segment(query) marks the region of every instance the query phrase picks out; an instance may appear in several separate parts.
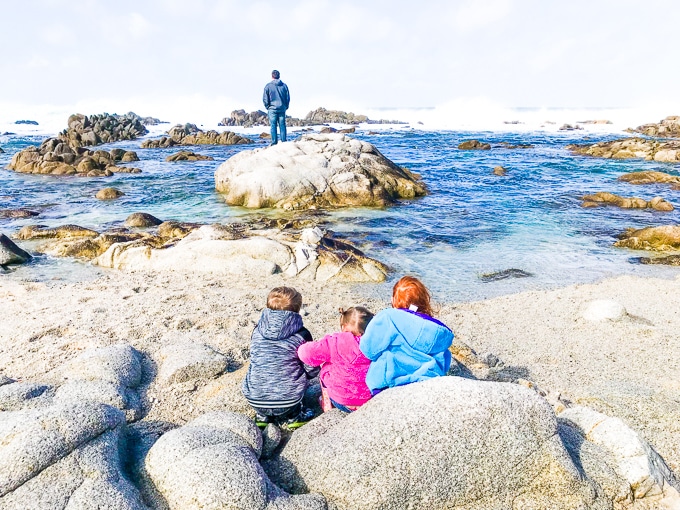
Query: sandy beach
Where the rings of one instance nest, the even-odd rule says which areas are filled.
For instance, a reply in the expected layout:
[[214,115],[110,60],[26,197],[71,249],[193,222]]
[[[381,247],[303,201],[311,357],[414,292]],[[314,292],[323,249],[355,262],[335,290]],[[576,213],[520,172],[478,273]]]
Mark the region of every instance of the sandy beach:
[[[187,422],[208,410],[225,409],[245,412],[249,410],[238,389],[248,359],[249,337],[271,288],[282,284],[293,285],[304,294],[304,323],[316,338],[337,329],[338,307],[362,304],[376,311],[389,304],[389,295],[382,300],[367,297],[366,287],[285,279],[277,274],[257,281],[202,274],[111,271],[97,280],[77,283],[0,281],[3,316],[0,326],[0,374],[22,381],[59,383],[59,367],[88,348],[128,343],[145,355],[144,373],[141,391],[145,423],[161,423],[164,430]],[[479,353],[494,353],[505,365],[498,377],[530,380],[546,391],[559,391],[564,399],[621,418],[653,445],[675,471],[680,468],[680,399],[680,364],[675,354],[680,347],[680,279],[668,280],[624,276],[589,285],[578,285],[550,291],[533,291],[470,303],[440,303],[440,318],[453,328],[457,338]],[[161,347],[177,341],[205,343],[230,359],[229,371],[217,379],[164,386],[155,379]],[[591,322],[581,316],[586,305],[595,299],[612,299],[623,305],[629,314],[618,321]]]

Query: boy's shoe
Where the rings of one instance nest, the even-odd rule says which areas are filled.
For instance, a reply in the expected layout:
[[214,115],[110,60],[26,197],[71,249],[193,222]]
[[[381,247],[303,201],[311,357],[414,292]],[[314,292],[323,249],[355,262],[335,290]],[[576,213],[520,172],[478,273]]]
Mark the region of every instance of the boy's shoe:
[[267,426],[271,421],[271,417],[262,415],[256,412],[256,416],[255,420],[256,424],[259,428],[263,428]]
[[310,421],[314,416],[314,411],[311,409],[303,407],[298,415],[285,421],[285,424],[290,426],[299,423],[304,423]]

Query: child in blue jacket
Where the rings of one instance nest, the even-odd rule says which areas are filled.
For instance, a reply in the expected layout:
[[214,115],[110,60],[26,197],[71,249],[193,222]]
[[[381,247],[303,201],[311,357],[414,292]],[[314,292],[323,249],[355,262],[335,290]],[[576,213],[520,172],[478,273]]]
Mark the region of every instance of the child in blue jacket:
[[431,300],[429,291],[416,277],[404,276],[393,287],[392,308],[382,310],[372,319],[360,341],[360,349],[371,362],[366,378],[367,385],[374,395],[384,389],[445,375],[449,370],[451,362],[451,354],[448,350],[452,343],[454,335],[450,329],[432,316]]

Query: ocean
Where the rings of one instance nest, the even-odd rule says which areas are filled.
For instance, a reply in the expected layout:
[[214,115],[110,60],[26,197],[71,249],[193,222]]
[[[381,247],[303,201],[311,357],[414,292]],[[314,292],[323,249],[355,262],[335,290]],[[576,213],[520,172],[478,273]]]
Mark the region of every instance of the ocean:
[[[657,122],[672,111],[659,114],[620,109],[505,109],[474,115],[474,108],[451,105],[447,108],[377,109],[361,112],[373,119],[407,120],[404,125],[362,124],[352,136],[372,143],[393,162],[420,174],[430,190],[430,195],[385,209],[343,209],[330,212],[330,230],[393,268],[389,282],[373,287],[382,295],[393,281],[405,273],[422,277],[438,301],[476,300],[532,289],[545,289],[595,281],[624,273],[671,278],[678,274],[678,268],[640,265],[635,259],[644,254],[611,246],[626,228],[679,223],[680,211],[622,210],[610,207],[583,209],[579,197],[600,191],[648,199],[660,195],[678,207],[680,193],[667,186],[635,186],[615,180],[622,173],[643,170],[659,170],[680,176],[678,165],[635,160],[604,160],[572,155],[565,147],[571,143],[590,143],[628,136],[623,129],[647,122]],[[148,212],[162,219],[210,223],[261,213],[227,206],[214,189],[214,172],[219,164],[238,152],[254,146],[192,146],[193,151],[212,156],[216,161],[165,163],[164,158],[180,149],[140,149],[140,140],[103,145],[102,149],[120,148],[136,151],[141,161],[127,165],[142,168],[142,174],[117,174],[109,178],[78,178],[19,174],[5,169],[14,153],[29,145],[39,145],[43,139],[66,127],[66,118],[53,115],[36,127],[0,122],[0,140],[0,209],[24,207],[42,212],[34,219],[0,219],[0,233],[11,235],[24,225],[37,223],[51,226],[74,224],[98,230],[119,226],[131,212]],[[72,281],[95,277],[107,271],[75,260],[39,256],[30,264],[16,268],[0,277],[44,281]],[[121,199],[105,203],[94,198],[96,191],[110,185],[126,193]],[[460,141],[475,139],[493,144],[491,151],[458,151]],[[564,123],[610,119],[612,124],[582,124],[583,130],[559,131]],[[255,137],[269,128],[229,129]],[[173,124],[152,126],[150,136],[159,136]],[[507,176],[493,176],[492,169],[499,164],[507,169]],[[506,149],[502,144],[532,144],[532,148]],[[212,130],[223,115],[200,127]],[[488,275],[505,271],[508,278],[496,279]],[[289,128],[290,139],[300,134]],[[139,115],[159,115],[140,110]],[[31,243],[20,243],[30,251]]]

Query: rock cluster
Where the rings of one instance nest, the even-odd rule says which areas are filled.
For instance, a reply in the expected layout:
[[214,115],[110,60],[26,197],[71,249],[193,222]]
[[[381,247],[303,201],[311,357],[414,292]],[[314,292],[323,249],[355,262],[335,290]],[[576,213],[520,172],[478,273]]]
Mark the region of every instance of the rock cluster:
[[227,145],[248,144],[255,143],[250,139],[229,131],[225,131],[221,133],[213,130],[205,131],[200,130],[195,124],[188,124],[182,125],[176,125],[167,132],[168,136],[164,136],[159,139],[149,139],[144,141],[141,145],[142,148],[160,148],[171,147],[177,145]]
[[96,145],[124,140],[133,140],[144,135],[148,132],[139,116],[131,112],[124,115],[110,114],[106,113],[88,116],[80,114],[72,114],[68,120],[68,128],[59,134],[59,138],[64,141],[73,148]]
[[477,140],[469,140],[461,142],[458,146],[458,150],[490,150],[491,146],[489,143],[481,142]]
[[[322,107],[309,112],[304,119],[289,117],[285,118],[288,126],[295,127],[321,125],[330,123],[345,124],[358,124],[362,123],[373,124],[406,124],[406,122],[395,120],[385,120],[387,119],[373,120],[369,119],[366,115],[357,115],[351,112],[347,112],[335,110],[328,110]],[[231,111],[230,117],[223,118],[218,125],[223,126],[239,126],[243,127],[264,126],[270,125],[267,113],[259,110],[247,114],[243,109]]]
[[213,157],[199,154],[189,151],[182,151],[166,157],[165,161],[169,162],[186,161],[211,161],[215,159]]
[[628,198],[605,192],[598,192],[591,195],[586,195],[582,197],[583,202],[581,207],[595,207],[607,205],[630,209],[652,209],[660,211],[670,211],[674,210],[673,205],[661,197],[655,197],[648,201],[637,197],[630,197]]
[[225,117],[217,124],[220,126],[238,126],[243,127],[264,126],[268,126],[269,124],[267,113],[259,110],[249,113],[242,109],[238,110],[231,111],[230,117]]
[[139,161],[136,153],[132,151],[125,151],[121,149],[113,149],[109,152],[101,150],[93,151],[80,147],[74,148],[60,138],[48,138],[38,147],[30,146],[14,155],[8,167],[9,169],[24,173],[60,175],[74,175],[92,177],[110,176],[116,173],[140,173],[141,169],[119,166],[115,164],[119,162]]
[[635,137],[622,139],[606,142],[601,142],[593,144],[573,144],[566,146],[569,150],[576,154],[612,159],[632,159],[636,158],[661,162],[675,162],[680,161],[680,142],[676,141],[659,141]]
[[672,137],[676,138],[680,137],[680,116],[669,116],[657,123],[654,123],[642,125],[634,129],[630,129],[627,131],[639,133],[649,136],[656,137]]
[[307,134],[293,142],[278,144],[270,147],[240,152],[222,164],[215,173],[216,190],[225,195],[227,204],[255,208],[307,209],[312,208],[358,206],[381,207],[394,203],[397,199],[421,196],[426,193],[425,186],[416,175],[396,165],[380,153],[372,144],[347,137],[341,134]]

